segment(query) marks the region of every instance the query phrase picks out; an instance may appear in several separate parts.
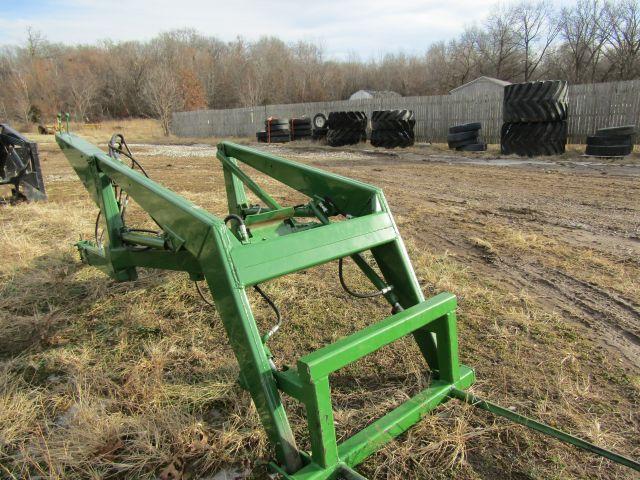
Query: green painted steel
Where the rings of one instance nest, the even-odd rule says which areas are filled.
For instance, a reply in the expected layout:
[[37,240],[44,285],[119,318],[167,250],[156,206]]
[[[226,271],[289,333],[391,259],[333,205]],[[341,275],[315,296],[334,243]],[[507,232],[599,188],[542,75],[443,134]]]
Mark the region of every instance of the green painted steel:
[[[218,145],[217,155],[223,170],[230,216],[220,219],[69,132],[56,134],[56,140],[102,213],[107,242],[104,246],[87,240],[76,243],[82,259],[120,281],[136,279],[136,267],[184,271],[194,280],[205,279],[240,367],[240,384],[250,392],[274,452],[273,469],[291,480],[363,479],[352,468],[392,439],[400,435],[443,402],[474,384],[474,370],[459,363],[456,324],[456,297],[445,292],[425,301],[396,225],[381,189],[227,141]],[[265,341],[269,336],[258,330],[245,289],[284,275],[349,256],[393,308],[390,317],[299,359],[295,367],[276,367]],[[425,360],[425,375],[430,371],[430,386],[342,443],[337,443],[331,397],[330,374],[408,335],[413,336]],[[282,206],[240,168],[243,163],[304,194],[309,200],[305,205]],[[116,185],[140,205],[160,227],[159,235],[130,228],[124,223],[115,190]],[[285,393],[305,405],[311,454],[300,450],[297,446],[280,394]],[[250,205],[244,188],[251,190],[265,205]],[[360,255],[370,250],[382,276]],[[340,215],[343,221],[331,222]]]
[[468,392],[457,389],[453,389],[449,393],[450,397],[459,399],[473,406],[503,417],[537,431],[590,452],[606,458],[640,472],[640,463],[629,458],[598,446],[545,424],[517,413],[493,403],[482,399]]

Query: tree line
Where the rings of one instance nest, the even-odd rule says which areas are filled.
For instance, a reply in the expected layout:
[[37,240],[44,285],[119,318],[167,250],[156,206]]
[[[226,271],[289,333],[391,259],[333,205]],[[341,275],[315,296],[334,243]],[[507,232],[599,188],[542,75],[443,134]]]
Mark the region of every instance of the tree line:
[[6,46],[0,49],[0,117],[25,122],[50,122],[58,111],[70,111],[75,120],[94,121],[103,118],[158,117],[168,132],[171,111],[345,99],[358,89],[391,90],[406,96],[442,94],[481,75],[486,75],[514,82],[542,79],[567,79],[571,84],[633,79],[640,77],[640,0],[577,0],[575,4],[558,9],[545,0],[524,0],[517,3],[496,6],[482,23],[466,28],[457,38],[432,44],[421,54],[389,53],[376,60],[363,61],[354,55],[342,61],[327,58],[320,44],[305,41],[286,43],[276,37],[267,37],[251,42],[241,38],[228,42],[187,29],[162,33],[149,41],[102,41],[92,45],[73,46],[50,42],[36,30],[28,29],[26,43],[18,46]]

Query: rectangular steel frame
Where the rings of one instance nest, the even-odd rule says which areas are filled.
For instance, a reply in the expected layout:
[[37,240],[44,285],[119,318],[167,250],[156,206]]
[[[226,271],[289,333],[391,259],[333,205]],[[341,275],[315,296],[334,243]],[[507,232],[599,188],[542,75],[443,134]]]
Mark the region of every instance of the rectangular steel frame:
[[[185,271],[194,279],[205,278],[240,367],[240,383],[250,392],[275,453],[274,469],[291,480],[318,480],[362,477],[352,468],[450,397],[453,389],[467,389],[474,381],[474,370],[459,364],[456,325],[456,298],[445,292],[425,301],[398,230],[381,189],[233,143],[220,142],[217,155],[223,168],[230,213],[241,216],[249,229],[249,236],[162,186],[73,134],[57,133],[56,140],[101,211],[106,225],[107,244],[103,247],[84,240],[77,244],[82,260],[101,269],[118,281],[136,279],[136,266]],[[249,286],[344,257],[351,257],[376,287],[385,289],[385,296],[396,312],[379,322],[299,359],[295,367],[273,369],[271,355],[258,330],[246,292]],[[429,387],[339,445],[336,439],[329,378],[332,373],[407,335],[413,336],[431,372],[432,381]],[[114,183],[124,190],[162,227],[163,237],[153,237],[129,231],[120,218]],[[304,194],[310,201],[306,204],[284,208],[237,165],[243,163]],[[311,449],[310,455],[298,449],[280,395],[282,391],[305,405]],[[381,279],[359,255],[370,250],[381,272]],[[245,186],[266,205],[259,208],[248,203]],[[344,220],[331,223],[331,218],[340,215]],[[130,248],[142,245],[149,247],[145,250]]]

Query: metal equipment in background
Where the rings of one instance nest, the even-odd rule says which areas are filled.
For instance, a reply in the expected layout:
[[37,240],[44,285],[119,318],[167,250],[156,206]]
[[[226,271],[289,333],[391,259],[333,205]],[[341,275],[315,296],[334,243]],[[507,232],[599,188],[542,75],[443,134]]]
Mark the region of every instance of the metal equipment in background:
[[[91,195],[106,226],[104,243],[96,228],[96,242],[80,241],[77,245],[83,262],[96,266],[118,281],[135,280],[137,267],[184,271],[195,281],[206,281],[240,367],[240,385],[250,392],[274,452],[273,469],[287,479],[306,480],[364,479],[353,468],[389,441],[407,430],[440,404],[454,397],[640,471],[640,464],[475,397],[466,391],[475,381],[474,370],[459,363],[455,296],[447,292],[425,300],[397,227],[381,189],[234,143],[221,142],[216,154],[223,167],[229,214],[222,220],[148,178],[135,161],[121,136],[114,136],[109,146],[110,155],[69,132],[56,134],[56,140]],[[296,365],[278,365],[267,344],[282,325],[278,310],[259,285],[273,279],[335,260],[339,262],[339,281],[350,294],[361,297],[380,296],[388,301],[392,313],[381,321],[298,359]],[[414,338],[425,361],[425,373],[430,372],[431,383],[427,388],[341,443],[337,443],[329,378],[332,373],[409,334]],[[244,164],[303,194],[308,199],[303,205],[283,206],[240,167]],[[305,405],[311,453],[299,450],[281,398],[284,393]],[[266,332],[259,331],[245,290],[254,287],[276,313],[277,323]],[[364,294],[350,291],[342,276],[342,262],[349,256],[373,285],[373,293]],[[129,197],[144,209],[158,226],[158,231],[133,229],[124,222],[124,210]],[[250,189],[262,205],[250,205],[244,188]],[[374,268],[362,254],[370,251],[378,269]],[[131,160],[132,168],[124,163],[125,157]]]
[[46,193],[41,168],[37,144],[27,139],[6,124],[0,124],[0,185],[12,185],[12,202],[25,201],[46,200]]

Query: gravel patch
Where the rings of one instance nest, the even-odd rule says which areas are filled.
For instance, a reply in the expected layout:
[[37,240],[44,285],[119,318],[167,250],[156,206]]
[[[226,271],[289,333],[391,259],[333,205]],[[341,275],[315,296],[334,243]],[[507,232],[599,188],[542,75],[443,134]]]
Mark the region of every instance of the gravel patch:
[[134,155],[143,157],[144,156],[162,156],[174,158],[193,157],[215,157],[216,153],[216,148],[210,145],[203,144],[189,145],[163,145],[141,144],[130,144],[130,147],[134,149]]

